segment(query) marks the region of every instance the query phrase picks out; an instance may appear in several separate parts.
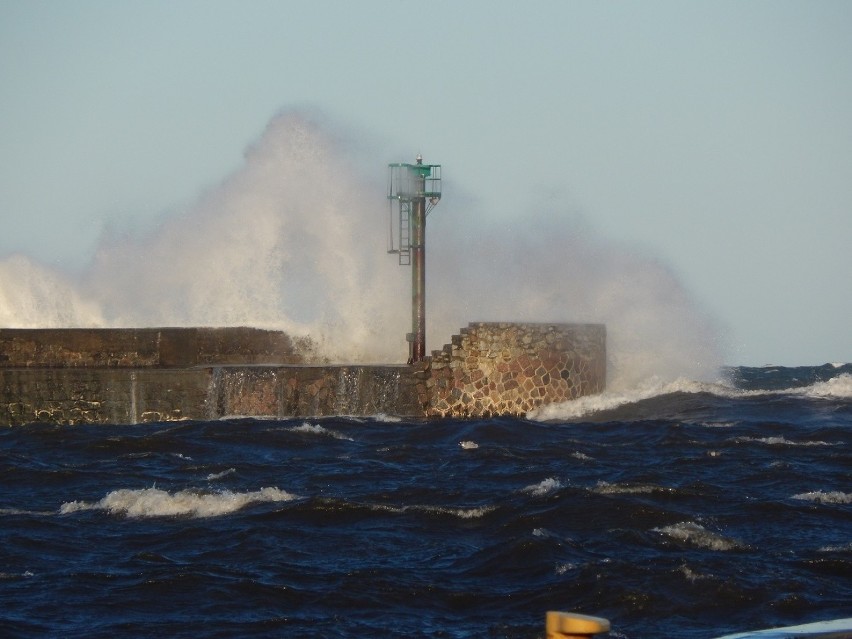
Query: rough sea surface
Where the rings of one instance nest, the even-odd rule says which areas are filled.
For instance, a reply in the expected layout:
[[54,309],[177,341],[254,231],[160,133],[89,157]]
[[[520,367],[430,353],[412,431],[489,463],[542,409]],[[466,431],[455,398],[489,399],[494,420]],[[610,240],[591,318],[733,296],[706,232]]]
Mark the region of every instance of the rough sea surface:
[[615,638],[709,638],[737,631],[852,616],[852,364],[794,368],[735,368],[728,383],[677,382],[550,407],[526,419],[403,421],[390,417],[277,420],[238,419],[129,426],[23,426],[0,430],[0,637],[187,637],[544,637],[544,612],[555,609],[609,617]]

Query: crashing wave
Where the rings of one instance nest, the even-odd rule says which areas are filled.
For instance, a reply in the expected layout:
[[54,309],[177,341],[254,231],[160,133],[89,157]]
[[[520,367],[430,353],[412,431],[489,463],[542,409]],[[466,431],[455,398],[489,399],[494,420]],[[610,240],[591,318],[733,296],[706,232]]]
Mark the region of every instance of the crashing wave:
[[585,396],[572,400],[541,406],[528,413],[526,418],[536,421],[550,421],[582,418],[676,393],[693,394],[708,394],[727,399],[737,399],[792,396],[819,399],[852,399],[852,374],[844,373],[825,381],[816,382],[808,386],[769,390],[763,389],[750,390],[740,389],[722,382],[705,382],[681,378],[668,382],[652,379],[631,389],[616,391],[606,391],[600,394]]

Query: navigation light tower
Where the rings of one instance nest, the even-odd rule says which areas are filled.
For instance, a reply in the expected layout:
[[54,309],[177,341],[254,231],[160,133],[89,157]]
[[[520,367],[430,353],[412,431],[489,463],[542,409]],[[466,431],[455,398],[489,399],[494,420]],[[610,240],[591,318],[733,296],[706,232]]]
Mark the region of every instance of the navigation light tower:
[[388,252],[398,254],[399,265],[412,265],[412,332],[406,335],[409,346],[409,364],[420,362],[425,358],[425,244],[426,216],[441,198],[441,165],[424,165],[422,157],[418,154],[415,164],[389,164],[388,197],[390,208]]

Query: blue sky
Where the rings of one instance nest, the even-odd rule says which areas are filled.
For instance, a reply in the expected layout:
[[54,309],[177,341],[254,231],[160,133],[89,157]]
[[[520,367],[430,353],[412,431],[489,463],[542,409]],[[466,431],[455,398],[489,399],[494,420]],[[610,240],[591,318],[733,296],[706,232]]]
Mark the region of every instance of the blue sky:
[[852,2],[442,2],[282,2],[104,1],[55,2],[0,0],[0,258],[19,252],[61,269],[84,269],[106,228],[137,229],[172,215],[240,166],[245,152],[279,110],[296,107],[314,110],[374,151],[374,166],[359,167],[381,177],[388,162],[410,161],[417,152],[444,166],[445,191],[504,229],[528,227],[535,209],[580,216],[602,236],[648,254],[672,270],[704,311],[726,328],[731,364],[807,364],[852,360],[852,40]]

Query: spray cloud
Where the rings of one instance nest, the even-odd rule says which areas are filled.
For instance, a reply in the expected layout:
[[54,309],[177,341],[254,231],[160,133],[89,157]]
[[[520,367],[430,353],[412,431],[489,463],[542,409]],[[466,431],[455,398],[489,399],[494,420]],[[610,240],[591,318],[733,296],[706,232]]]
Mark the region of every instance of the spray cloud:
[[[385,185],[360,175],[354,149],[304,112],[283,112],[271,120],[261,138],[247,150],[244,165],[192,205],[144,236],[105,236],[89,268],[76,279],[21,256],[0,257],[0,325],[12,327],[246,325],[278,329],[313,338],[328,359],[353,362],[404,361],[408,353],[402,336],[410,330],[410,274],[385,253]],[[429,224],[427,256],[427,347],[438,348],[470,320],[606,322],[611,386],[631,385],[652,375],[701,377],[714,373],[720,362],[713,324],[697,309],[673,274],[656,260],[601,238],[580,220],[556,210],[539,210],[511,229],[489,226],[470,209],[455,208],[448,197],[437,207],[445,221]]]

